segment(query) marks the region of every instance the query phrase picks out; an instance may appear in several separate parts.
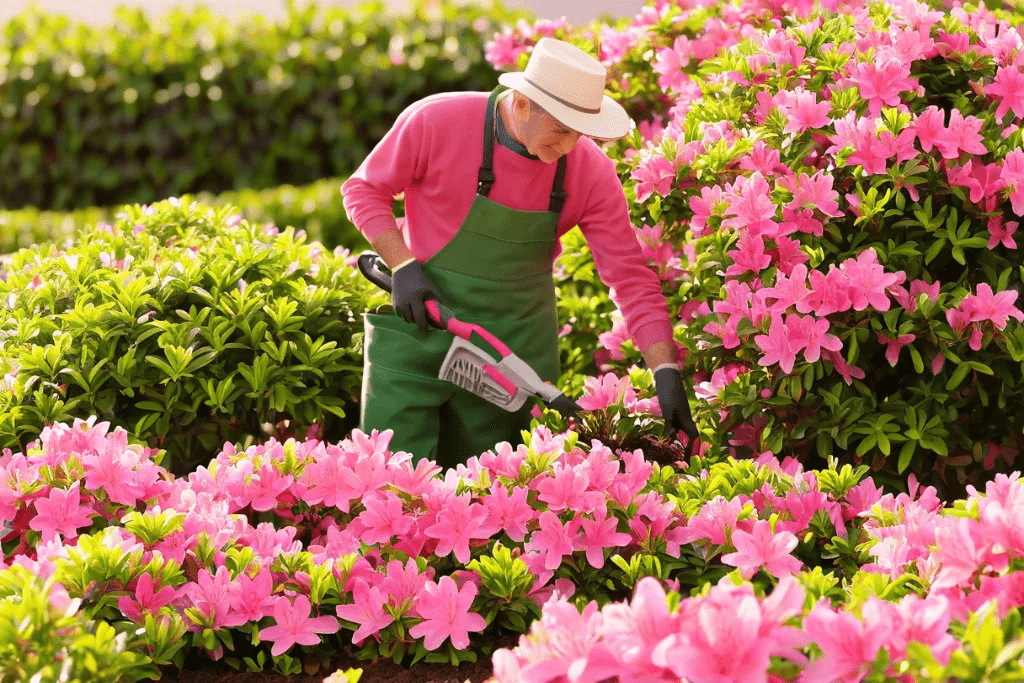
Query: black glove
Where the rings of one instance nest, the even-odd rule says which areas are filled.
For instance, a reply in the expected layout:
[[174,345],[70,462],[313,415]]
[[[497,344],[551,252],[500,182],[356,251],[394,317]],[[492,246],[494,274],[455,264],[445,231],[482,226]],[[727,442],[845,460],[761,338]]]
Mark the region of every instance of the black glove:
[[666,426],[665,435],[667,439],[678,438],[677,432],[681,429],[689,438],[690,447],[697,442],[699,434],[693,419],[679,369],[667,367],[655,371],[656,392]]
[[441,294],[428,279],[425,274],[421,263],[417,261],[412,261],[400,267],[392,273],[392,302],[395,312],[407,322],[414,323],[425,333],[430,325],[430,320],[424,305],[426,300],[431,299],[441,302]]

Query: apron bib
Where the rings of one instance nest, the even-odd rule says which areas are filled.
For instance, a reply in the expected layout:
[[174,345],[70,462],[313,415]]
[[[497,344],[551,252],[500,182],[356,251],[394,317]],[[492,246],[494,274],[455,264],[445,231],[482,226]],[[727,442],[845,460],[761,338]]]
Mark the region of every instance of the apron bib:
[[[563,189],[566,157],[560,157],[547,211],[513,210],[487,198],[494,182],[493,155],[497,95],[506,89],[500,85],[489,96],[484,133],[484,160],[479,170],[477,194],[456,235],[423,265],[425,274],[442,294],[444,302],[460,320],[480,325],[498,337],[547,381],[555,382],[560,373],[556,303],[552,269],[559,217],[566,196]],[[396,315],[365,314],[365,344],[360,426],[363,431],[394,429],[390,451],[407,451],[417,460],[427,458],[448,469],[490,449],[500,442],[522,443],[520,431],[529,428],[533,399],[513,414],[437,376],[454,335],[432,327],[426,333]],[[490,353],[490,346],[473,340]]]

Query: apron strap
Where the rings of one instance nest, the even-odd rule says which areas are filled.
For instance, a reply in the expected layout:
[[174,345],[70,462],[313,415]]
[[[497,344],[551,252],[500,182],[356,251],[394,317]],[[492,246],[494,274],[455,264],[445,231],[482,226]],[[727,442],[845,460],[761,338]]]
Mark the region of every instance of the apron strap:
[[[495,117],[497,96],[504,88],[499,86],[494,89],[489,97],[484,129],[484,153],[483,162],[478,172],[478,188],[477,193],[485,197],[489,195],[496,178],[493,171],[493,150],[496,124]],[[564,184],[567,156],[563,155],[558,159],[556,172],[550,197],[548,211],[560,214],[567,198],[564,188]]]

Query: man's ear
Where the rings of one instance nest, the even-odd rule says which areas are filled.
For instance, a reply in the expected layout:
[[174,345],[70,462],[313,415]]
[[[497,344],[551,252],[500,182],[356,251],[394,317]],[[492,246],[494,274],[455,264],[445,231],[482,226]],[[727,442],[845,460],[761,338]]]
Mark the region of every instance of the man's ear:
[[524,95],[517,91],[513,91],[512,112],[515,118],[523,122],[527,122],[531,115],[531,111],[530,100]]

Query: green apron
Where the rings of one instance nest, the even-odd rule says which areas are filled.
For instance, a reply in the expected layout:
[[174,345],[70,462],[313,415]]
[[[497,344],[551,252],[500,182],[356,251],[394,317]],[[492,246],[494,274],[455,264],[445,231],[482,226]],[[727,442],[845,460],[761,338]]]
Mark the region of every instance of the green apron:
[[[566,157],[560,157],[547,211],[514,211],[487,198],[496,179],[492,169],[497,95],[506,88],[499,86],[489,96],[485,125],[483,163],[479,170],[477,194],[456,235],[422,267],[457,319],[478,324],[499,338],[546,380],[554,383],[560,375],[557,322],[552,266],[560,212],[565,201],[564,180]],[[533,399],[513,414],[451,383],[437,377],[454,335],[432,327],[426,333],[395,315],[365,314],[365,344],[360,426],[363,431],[394,429],[390,450],[410,452],[416,461],[425,458],[449,468],[491,449],[499,442],[521,443],[520,431],[529,428]],[[474,337],[473,342],[490,353],[490,346]]]

